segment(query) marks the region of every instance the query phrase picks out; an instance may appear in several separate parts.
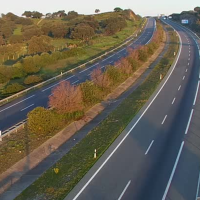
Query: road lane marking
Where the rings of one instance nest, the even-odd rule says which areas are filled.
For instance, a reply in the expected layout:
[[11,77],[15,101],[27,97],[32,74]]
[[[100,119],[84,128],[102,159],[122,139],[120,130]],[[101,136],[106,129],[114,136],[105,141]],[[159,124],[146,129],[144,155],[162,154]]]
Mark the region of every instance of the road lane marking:
[[173,168],[172,172],[170,176],[170,179],[169,180],[163,196],[162,199],[163,200],[165,200],[168,192],[169,191],[169,187],[170,187],[173,177],[175,173],[175,171],[176,169],[181,155],[184,144],[184,141],[183,141],[179,150],[178,156],[177,156],[174,167]]
[[167,119],[167,115],[166,115],[163,120],[161,124],[163,125],[164,124],[166,119]]
[[187,59],[190,60],[190,58]]
[[184,81],[185,77],[185,75],[183,78]]
[[188,67],[190,64],[191,63],[188,63]]
[[199,174],[198,183],[197,184],[197,188],[196,199],[194,200],[197,200],[199,193],[200,180],[200,172]]
[[33,104],[32,104],[27,107],[21,110],[22,111],[23,111],[35,105]]
[[78,80],[72,83],[72,85],[73,85],[78,82],[80,81]]
[[76,76],[74,75],[71,76],[64,80],[60,81],[60,82],[53,85],[41,91],[44,92],[56,86],[56,85],[60,85],[59,84],[72,78]]
[[194,101],[193,106],[195,106],[197,98],[198,93],[199,91],[200,81],[198,81],[197,88]]
[[146,152],[145,151],[145,155],[147,155],[150,149],[154,142],[154,141],[153,139],[149,146]]
[[173,105],[176,99],[175,97],[172,102]]
[[105,68],[105,66],[102,66],[101,69]]
[[190,115],[188,123],[186,129],[185,134],[187,134],[190,126],[191,120],[193,115],[194,109],[192,109]]
[[21,101],[10,106],[0,111],[0,113],[12,107],[14,107],[14,106],[19,104],[35,96],[36,95],[33,95]]
[[186,69],[186,74],[188,70],[189,69]]
[[86,70],[82,70],[81,72],[78,73],[82,73],[94,67],[100,63],[98,63],[94,65],[85,69]]
[[122,139],[119,143],[110,154],[100,166],[96,171],[86,183],[76,195],[73,199],[74,200],[76,200],[81,194],[90,183],[96,176],[109,160],[112,156],[117,150],[128,136],[129,136],[130,132],[134,129],[141,119],[145,114],[149,108],[153,103],[160,93],[164,87],[174,71],[175,68],[180,57],[182,50],[182,40],[178,32],[176,31],[177,35],[178,34],[180,41],[180,46],[179,50],[178,55],[174,64],[171,71],[170,72],[163,84],[155,95],[154,97],[146,108],[134,124]]
[[181,88],[181,84],[178,89],[179,92]]
[[127,184],[123,191],[122,192],[119,198],[117,199],[120,200],[121,200],[123,196],[128,188],[131,182],[131,179]]

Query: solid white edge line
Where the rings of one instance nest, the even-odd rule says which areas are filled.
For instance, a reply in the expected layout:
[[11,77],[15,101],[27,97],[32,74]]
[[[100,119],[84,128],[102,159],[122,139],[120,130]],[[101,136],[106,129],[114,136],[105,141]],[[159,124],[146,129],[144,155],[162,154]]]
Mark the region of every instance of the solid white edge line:
[[199,174],[198,183],[197,184],[197,188],[196,199],[194,200],[197,200],[199,191],[200,181],[200,172]]
[[74,82],[73,81],[72,85],[80,81],[78,80]]
[[175,97],[172,102],[173,105],[176,99]]
[[126,138],[127,138],[130,133],[135,127],[147,111],[149,108],[153,103],[164,87],[171,76],[176,66],[180,56],[182,49],[182,40],[178,32],[176,31],[177,35],[178,34],[180,42],[180,46],[179,50],[178,55],[171,71],[163,84],[147,107],[143,112],[135,123],[124,137],[121,141],[115,148],[107,158],[97,170],[93,175],[82,188],[78,193],[73,199],[74,200],[76,200],[84,190],[94,178],[99,172],[108,161],[121,145]]
[[35,105],[33,104],[30,105],[20,111],[23,111]]
[[0,111],[0,113],[12,107],[14,107],[14,106],[19,104],[35,96],[36,95],[33,95],[23,100],[12,105]]
[[127,184],[123,191],[122,192],[119,198],[117,199],[120,200],[121,200],[123,196],[128,188],[131,182],[131,179]]
[[154,141],[153,139],[145,153],[145,155],[147,155],[150,149],[154,142]]
[[169,190],[169,188],[171,184],[173,177],[175,173],[176,167],[177,169],[178,162],[180,158],[184,144],[184,141],[183,141],[179,150],[178,156],[177,156],[174,167],[173,168],[172,172],[170,176],[170,179],[169,180],[163,196],[162,199],[163,200],[165,200],[168,192]]
[[194,109],[192,109],[190,115],[188,123],[186,129],[185,134],[187,134],[190,126],[191,120],[193,115]]
[[162,126],[164,124],[166,119],[167,119],[167,115],[166,115],[163,120],[162,122]]
[[197,88],[194,101],[193,106],[195,106],[197,98],[198,93],[199,91],[200,81],[198,81]]

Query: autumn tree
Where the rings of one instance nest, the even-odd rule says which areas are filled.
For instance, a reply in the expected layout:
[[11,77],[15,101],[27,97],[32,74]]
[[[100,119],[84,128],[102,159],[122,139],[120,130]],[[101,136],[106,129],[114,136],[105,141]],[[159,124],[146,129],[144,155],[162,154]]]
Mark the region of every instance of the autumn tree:
[[3,36],[0,36],[0,46],[4,45],[5,43]]
[[102,88],[108,88],[110,84],[110,81],[107,74],[102,72],[102,71],[99,66],[98,68],[94,69],[91,74],[91,79],[94,83]]
[[133,71],[132,67],[130,63],[127,58],[122,58],[120,61],[119,68],[117,69],[119,69],[121,73],[128,75],[131,75]]
[[52,96],[49,97],[49,106],[53,108],[59,113],[72,113],[77,111],[81,111],[83,109],[82,100],[82,94],[81,87],[79,86],[75,86],[70,84],[70,82],[66,81],[64,81],[60,83],[58,87],[55,88],[52,92]]

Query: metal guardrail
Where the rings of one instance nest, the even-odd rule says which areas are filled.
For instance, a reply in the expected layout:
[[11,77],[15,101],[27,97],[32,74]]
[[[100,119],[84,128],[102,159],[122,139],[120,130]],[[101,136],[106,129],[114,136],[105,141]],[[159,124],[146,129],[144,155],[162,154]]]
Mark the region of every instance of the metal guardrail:
[[[115,48],[92,60],[88,61],[88,62],[77,67],[64,73],[61,75],[59,75],[50,79],[25,90],[7,98],[0,101],[0,104],[3,101],[7,101],[11,98],[17,97],[26,92],[41,86],[44,85],[49,82],[56,79],[61,77],[66,74],[71,73],[71,72],[84,66],[87,64],[92,62],[100,58],[101,58],[109,53],[110,53],[120,48],[128,43],[135,38],[132,38],[136,34],[141,33],[144,26],[145,25],[143,25],[141,30],[135,31],[134,34],[133,34],[126,39],[127,41],[121,45]],[[17,132],[22,129],[25,128],[25,125],[27,121],[27,119],[26,119],[22,121],[13,126],[6,130],[2,132],[0,130],[0,141],[2,141],[2,137],[3,138],[7,136],[10,136],[11,133],[16,132]],[[146,21],[143,23],[146,23],[147,19]],[[130,37],[131,39],[129,40]]]
[[130,41],[134,39],[134,36],[138,34],[139,33],[141,33],[145,23],[146,23],[147,19],[146,19],[142,26],[142,28],[140,30],[136,31],[130,36],[125,40],[128,40],[119,46],[107,52],[106,52],[100,56],[97,57],[81,65],[66,72],[62,73],[61,74],[40,83],[36,85],[26,89],[13,95],[1,100],[0,101],[0,106],[5,104],[9,102],[13,99],[22,95],[25,94],[30,91],[38,88],[54,81],[57,79],[58,79],[67,74],[71,73],[76,70],[80,68],[85,67],[85,65],[86,65],[95,61],[118,49],[130,42]]

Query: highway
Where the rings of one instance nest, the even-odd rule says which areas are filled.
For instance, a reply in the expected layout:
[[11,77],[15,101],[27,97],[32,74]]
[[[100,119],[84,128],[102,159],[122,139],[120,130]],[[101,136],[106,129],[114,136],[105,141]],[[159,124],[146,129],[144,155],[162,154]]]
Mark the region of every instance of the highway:
[[2,132],[27,118],[28,112],[39,106],[44,107],[48,107],[48,98],[51,94],[52,91],[60,82],[65,80],[70,81],[71,84],[78,84],[85,81],[90,78],[91,71],[100,66],[103,71],[107,65],[113,65],[122,58],[128,55],[128,51],[127,48],[137,48],[138,46],[147,44],[151,40],[156,27],[156,23],[154,19],[150,18],[147,22],[146,26],[143,32],[137,39],[121,49],[120,49],[112,54],[109,54],[107,58],[104,58],[98,62],[92,64],[83,69],[77,70],[72,74],[59,80],[58,81],[43,87],[28,94],[22,97],[20,97],[11,102],[0,107],[0,129]]
[[177,32],[180,40],[180,49],[175,61],[165,78],[151,97],[135,118],[131,122],[117,139],[65,199],[66,200],[135,200],[196,200],[199,195],[200,175],[200,122],[200,94],[199,90],[200,80],[200,49],[200,42],[194,34],[171,21],[164,20],[173,26]]

